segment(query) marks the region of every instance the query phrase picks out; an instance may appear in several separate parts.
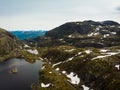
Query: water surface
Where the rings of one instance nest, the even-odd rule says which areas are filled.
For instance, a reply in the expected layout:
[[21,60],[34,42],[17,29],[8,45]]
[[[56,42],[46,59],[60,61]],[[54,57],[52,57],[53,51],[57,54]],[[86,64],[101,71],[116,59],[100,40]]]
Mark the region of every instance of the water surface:
[[[34,63],[32,64],[27,62],[23,59],[10,59],[2,63],[0,63],[0,90],[30,90],[30,86],[33,82],[37,83],[38,82],[39,74],[39,70],[40,70],[42,66],[42,62],[38,60]],[[10,70],[14,68],[17,68],[18,72],[14,74],[9,72],[11,71]]]

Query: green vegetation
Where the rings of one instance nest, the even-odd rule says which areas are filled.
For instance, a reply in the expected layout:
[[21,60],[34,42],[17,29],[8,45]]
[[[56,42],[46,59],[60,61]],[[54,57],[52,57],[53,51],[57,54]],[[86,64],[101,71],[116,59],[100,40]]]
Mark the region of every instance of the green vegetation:
[[45,36],[41,37],[39,37],[29,40],[25,40],[28,42],[33,42],[37,43],[37,46],[44,47],[48,47],[64,45],[71,45],[73,46],[82,48],[89,47],[101,48],[108,47],[116,46],[120,45],[120,31],[119,24],[117,23],[113,23],[113,21],[107,21],[111,23],[112,24],[107,23],[107,24],[102,22],[101,24],[101,22],[97,22],[89,20],[90,21],[76,22],[69,22],[59,26],[47,32],[46,32]]
[[[74,87],[74,86],[67,82],[67,78],[60,74],[52,68],[51,67],[48,63],[45,63],[44,67],[45,65],[45,68],[41,71],[40,72],[40,79],[39,77],[40,82],[39,80],[38,90],[76,90]],[[48,87],[47,88],[41,87],[41,83],[45,83],[46,84],[50,83],[51,85]]]
[[74,53],[70,53],[62,51],[63,50],[50,49],[46,51],[49,51],[44,55],[41,57],[45,58],[45,57],[49,59],[49,61],[50,59],[52,63],[56,63],[60,61],[63,61],[67,59],[72,56],[73,56]]
[[[47,62],[51,62],[52,64],[50,65],[56,64],[54,63],[63,62],[57,65],[53,68],[51,69],[53,70],[58,67],[60,68],[60,69],[59,73],[62,74],[62,71],[66,71],[69,75],[70,72],[73,72],[77,74],[81,81],[79,85],[84,85],[88,86],[93,89],[96,90],[119,90],[120,84],[120,74],[119,70],[115,67],[115,65],[120,63],[120,58],[119,56],[120,54],[115,55],[103,58],[99,58],[94,60],[91,60],[95,57],[102,55],[100,52],[100,50],[95,48],[77,48],[70,46],[58,46],[60,47],[55,47],[47,49],[44,52],[42,56],[44,58],[48,59]],[[48,75],[50,70],[48,70],[49,67],[46,65],[44,65],[48,67],[45,68],[45,70],[42,70],[40,75],[42,75],[42,78],[39,79],[45,82],[49,83],[49,80],[52,76],[50,75]],[[110,49],[112,52],[116,52],[117,49],[119,49],[119,47],[114,47]],[[88,54],[84,51],[88,50],[92,51]],[[68,59],[72,57],[74,58],[71,60]],[[55,75],[54,75],[55,78],[57,76]],[[82,52],[79,54],[77,53]],[[105,48],[108,49],[110,48]],[[52,89],[55,90],[57,89]],[[44,81],[43,79],[44,77]],[[77,90],[77,86],[76,89]]]
[[[23,58],[27,61],[34,64],[35,60],[41,59],[39,57],[43,58],[44,65],[42,66],[45,67],[41,69],[39,73],[39,80],[38,84],[33,83],[31,86],[31,90],[83,90],[82,84],[83,85],[87,86],[91,89],[96,90],[120,90],[120,31],[119,24],[115,22],[111,21],[107,21],[100,23],[101,22],[88,21],[85,21],[81,22],[72,22],[64,24],[46,33],[45,36],[39,37],[33,39],[25,40],[33,47],[24,47],[24,43],[18,40],[17,38],[6,31],[2,29],[0,29],[0,62],[2,62],[10,58]],[[66,76],[71,73],[72,72],[80,78],[80,82],[78,85],[72,84],[68,81],[70,79]],[[28,50],[30,49],[34,49],[35,51],[35,47],[38,50],[39,54],[34,54],[29,52]],[[57,71],[56,68],[60,68]],[[62,71],[66,71],[63,74]]]
[[26,51],[28,49],[24,47],[24,43],[23,42],[19,40],[14,36],[10,33],[3,29],[0,29],[0,62],[2,62],[11,58],[23,58],[27,61],[31,63],[36,62],[34,61],[39,59],[39,55],[35,55],[30,53]]

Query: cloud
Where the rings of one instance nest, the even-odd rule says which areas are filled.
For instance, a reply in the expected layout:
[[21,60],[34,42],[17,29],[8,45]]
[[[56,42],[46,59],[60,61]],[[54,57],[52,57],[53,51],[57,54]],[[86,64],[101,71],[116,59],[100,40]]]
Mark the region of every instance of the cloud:
[[118,11],[120,11],[120,6],[115,9]]
[[[0,26],[4,28],[11,29],[39,29],[39,28],[48,30],[53,28],[63,23],[73,21],[85,20],[89,20],[90,19],[99,21],[100,20],[102,21],[108,19],[112,19],[120,22],[119,18],[120,12],[120,4],[119,0],[101,0],[99,1],[95,0],[91,0],[90,2],[87,0],[0,0]],[[108,3],[107,7],[106,4],[106,3]],[[52,24],[51,22],[52,20]]]

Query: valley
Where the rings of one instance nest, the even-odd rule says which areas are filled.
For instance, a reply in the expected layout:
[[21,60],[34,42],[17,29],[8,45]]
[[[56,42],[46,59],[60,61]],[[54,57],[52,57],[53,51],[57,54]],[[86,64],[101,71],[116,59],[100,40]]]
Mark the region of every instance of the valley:
[[32,38],[35,38],[39,36],[45,36],[43,35],[47,32],[44,30],[31,30],[27,31],[23,30],[13,30],[15,31],[10,31],[11,33],[21,40]]
[[[86,21],[80,22],[68,22],[55,28],[51,30],[46,32],[43,36],[39,36],[34,38],[28,38],[21,41],[20,39],[3,29],[0,29],[0,60],[1,64],[8,62],[10,58],[24,59],[24,63],[21,64],[23,64],[25,68],[21,67],[19,68],[23,70],[23,71],[27,73],[28,72],[30,71],[30,75],[26,75],[25,78],[29,76],[32,78],[37,78],[37,80],[33,81],[29,84],[29,88],[31,88],[31,90],[119,90],[120,88],[120,24],[116,22],[112,21],[106,21],[98,22],[90,20]],[[27,72],[26,71],[28,65],[25,64],[26,63],[31,65],[28,70]],[[18,75],[20,72],[18,67],[18,71],[14,76]],[[34,70],[36,71],[35,76],[31,76],[32,75]],[[39,67],[33,69],[34,66],[38,66]],[[42,63],[38,64],[38,62],[39,61]],[[15,60],[11,60],[9,61],[13,61]],[[10,89],[6,89],[4,90],[8,90]],[[14,61],[17,62],[17,60]]]

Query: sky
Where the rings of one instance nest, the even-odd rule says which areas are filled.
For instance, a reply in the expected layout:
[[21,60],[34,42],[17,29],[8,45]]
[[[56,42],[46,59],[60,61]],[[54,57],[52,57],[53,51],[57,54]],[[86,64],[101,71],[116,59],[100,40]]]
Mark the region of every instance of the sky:
[[98,21],[113,20],[119,22],[120,22],[120,0],[0,0],[0,28],[3,28],[9,30],[50,30],[58,26],[67,22],[78,21],[91,20]]

